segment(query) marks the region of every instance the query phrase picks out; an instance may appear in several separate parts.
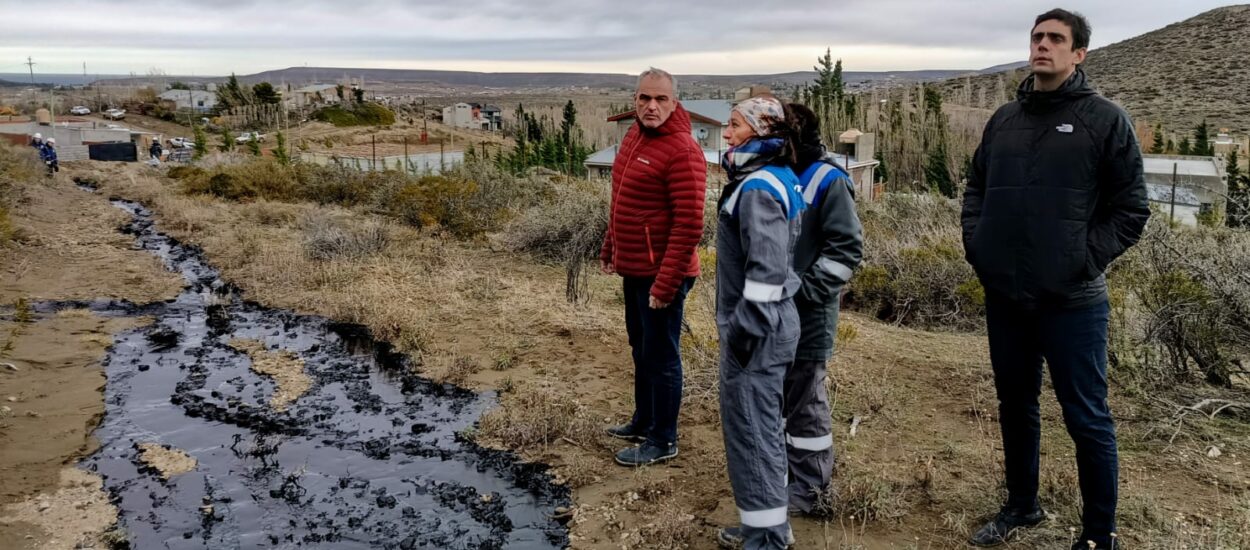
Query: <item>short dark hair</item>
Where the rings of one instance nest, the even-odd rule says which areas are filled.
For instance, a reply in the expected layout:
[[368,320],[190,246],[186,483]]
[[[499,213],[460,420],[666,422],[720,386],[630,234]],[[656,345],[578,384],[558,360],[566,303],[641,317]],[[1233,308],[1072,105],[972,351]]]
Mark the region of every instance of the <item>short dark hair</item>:
[[1051,20],[1057,20],[1065,24],[1071,29],[1072,35],[1072,50],[1084,48],[1088,48],[1089,43],[1092,31],[1088,21],[1084,16],[1078,13],[1057,8],[1049,11],[1038,16],[1035,21],[1034,28],[1046,21]]

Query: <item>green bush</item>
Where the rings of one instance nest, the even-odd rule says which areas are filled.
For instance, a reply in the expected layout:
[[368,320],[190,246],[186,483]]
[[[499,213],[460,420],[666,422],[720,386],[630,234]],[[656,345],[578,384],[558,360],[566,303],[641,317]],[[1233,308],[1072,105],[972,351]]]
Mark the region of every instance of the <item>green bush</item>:
[[984,290],[972,269],[964,259],[959,221],[959,205],[957,201],[932,195],[887,194],[878,201],[859,204],[865,237],[865,256],[862,267],[849,284],[848,306],[890,322],[927,328],[975,330],[983,326],[985,298]]
[[294,171],[299,187],[300,198],[320,204],[332,204],[350,207],[370,204],[375,186],[370,180],[371,173],[362,172],[331,164],[325,166],[306,164],[298,164]]
[[394,112],[382,105],[375,103],[359,103],[348,109],[338,105],[324,107],[313,113],[312,118],[319,121],[328,122],[337,127],[343,127],[369,125],[382,126],[394,124],[395,120]]
[[189,168],[176,174],[183,183],[185,192],[193,194],[206,194],[229,200],[243,201],[261,198],[278,201],[288,201],[296,198],[297,183],[292,171],[271,160],[265,159],[255,159],[241,164],[221,166],[211,173],[198,168]]
[[426,176],[400,186],[389,199],[384,202],[391,216],[414,227],[442,227],[458,237],[473,237],[488,231],[492,225],[492,218],[502,216],[504,212],[486,210],[475,207],[474,200],[480,190],[475,182],[443,176]]

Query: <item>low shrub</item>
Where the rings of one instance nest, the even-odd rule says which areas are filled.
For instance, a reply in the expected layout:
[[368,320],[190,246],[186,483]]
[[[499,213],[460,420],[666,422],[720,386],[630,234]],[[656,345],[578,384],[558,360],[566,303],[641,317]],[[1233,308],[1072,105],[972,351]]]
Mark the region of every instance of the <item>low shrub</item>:
[[474,202],[480,191],[476,182],[443,176],[425,176],[391,189],[394,193],[389,197],[384,197],[378,206],[400,221],[418,228],[438,226],[459,237],[474,237],[492,229],[497,218],[503,215],[502,211],[481,207]]
[[349,225],[341,224],[329,216],[323,215],[310,215],[303,220],[303,249],[306,257],[313,260],[323,261],[330,260],[357,260],[383,252],[391,241],[391,228],[384,224],[373,222],[356,223]]
[[382,105],[375,103],[361,103],[348,108],[336,105],[324,107],[313,113],[312,118],[319,121],[328,122],[337,127],[359,126],[366,125],[382,126],[394,124],[395,120],[394,112]]
[[1114,265],[1108,276],[1111,287],[1112,321],[1110,359],[1115,365],[1145,381],[1161,383],[1199,379],[1219,386],[1231,386],[1236,378],[1250,373],[1250,232],[1208,227],[1169,227],[1164,217],[1154,217],[1139,244]]
[[607,227],[609,196],[606,182],[575,180],[556,187],[550,199],[528,209],[509,225],[504,238],[505,244],[514,250],[528,252],[544,260],[563,264],[566,268],[566,297],[571,301],[583,300],[589,297],[586,269],[596,263]]
[[260,198],[279,201],[288,201],[296,198],[296,188],[297,182],[292,171],[268,159],[257,159],[244,163],[219,166],[212,172],[192,167],[178,173],[186,192],[192,194],[206,194],[229,200],[242,201]]
[[926,328],[973,330],[983,326],[985,293],[974,272],[964,259],[957,201],[932,195],[888,194],[879,200],[859,204],[859,213],[864,225],[865,251],[863,265],[849,283],[848,306],[890,322]]

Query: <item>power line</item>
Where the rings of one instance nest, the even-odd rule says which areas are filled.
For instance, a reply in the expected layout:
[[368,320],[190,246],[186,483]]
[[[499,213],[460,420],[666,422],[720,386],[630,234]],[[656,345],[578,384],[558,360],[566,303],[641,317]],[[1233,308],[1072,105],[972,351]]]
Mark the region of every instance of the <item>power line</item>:
[[31,83],[35,85],[35,80],[33,74],[33,67],[35,64],[30,56],[28,56],[28,61],[24,64],[28,66],[30,71]]

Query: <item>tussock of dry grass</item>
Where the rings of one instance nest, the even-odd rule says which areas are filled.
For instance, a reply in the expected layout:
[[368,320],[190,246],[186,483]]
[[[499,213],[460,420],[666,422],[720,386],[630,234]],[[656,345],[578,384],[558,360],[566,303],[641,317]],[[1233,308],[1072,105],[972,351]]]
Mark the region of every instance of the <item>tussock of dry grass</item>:
[[579,445],[589,445],[599,439],[600,423],[591,418],[589,409],[579,401],[572,389],[547,382],[519,384],[518,388],[501,399],[501,407],[489,412],[479,421],[478,432],[483,439],[503,444],[509,448],[532,449],[550,446],[563,439],[567,439]]
[[710,532],[689,510],[670,500],[648,504],[641,524],[627,526],[620,539],[624,547],[672,550],[691,548],[697,539],[710,536]]
[[303,244],[305,255],[311,259],[320,261],[337,259],[346,260],[357,260],[383,252],[390,243],[390,228],[388,224],[369,221],[351,226],[346,226],[325,215],[308,215],[303,220],[304,239]]

